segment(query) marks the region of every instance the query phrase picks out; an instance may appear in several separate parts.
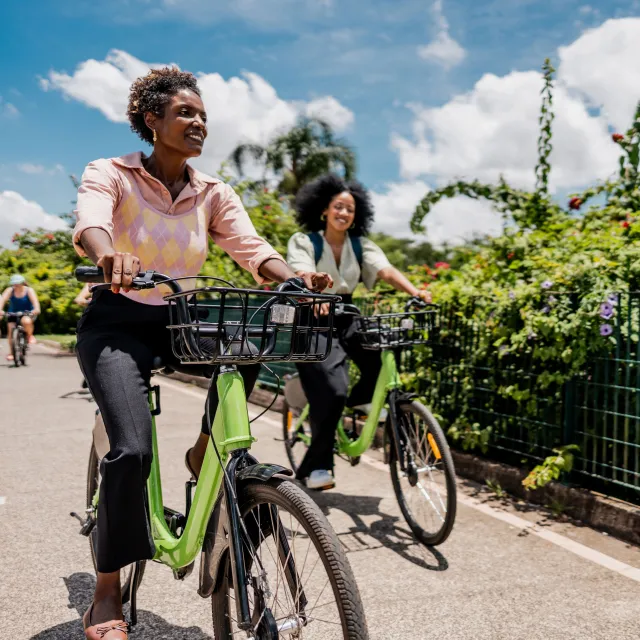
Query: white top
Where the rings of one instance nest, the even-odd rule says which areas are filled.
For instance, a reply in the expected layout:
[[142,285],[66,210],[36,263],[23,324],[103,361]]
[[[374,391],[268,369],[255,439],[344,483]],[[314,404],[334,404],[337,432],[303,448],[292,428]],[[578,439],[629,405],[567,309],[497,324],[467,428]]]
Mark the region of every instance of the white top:
[[[360,268],[350,240],[347,236],[343,246],[340,264],[338,268],[331,248],[324,237],[324,232],[320,231],[323,238],[323,252],[319,262],[315,263],[314,247],[311,240],[306,233],[298,232],[291,237],[288,243],[287,263],[295,271],[316,271],[329,273],[334,281],[333,287],[327,289],[324,293],[352,294],[360,280]],[[366,287],[370,289],[374,286],[379,272],[383,269],[391,265],[383,251],[372,241],[365,237],[361,237],[362,253],[362,280]]]

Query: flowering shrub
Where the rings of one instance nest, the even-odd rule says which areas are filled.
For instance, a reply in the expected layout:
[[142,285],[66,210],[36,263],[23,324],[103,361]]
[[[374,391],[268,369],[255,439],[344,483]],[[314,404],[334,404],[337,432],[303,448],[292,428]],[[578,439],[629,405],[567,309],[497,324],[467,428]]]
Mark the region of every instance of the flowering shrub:
[[[518,191],[502,180],[496,185],[459,181],[426,194],[412,218],[412,230],[423,233],[430,209],[441,199],[464,195],[489,200],[505,217],[504,234],[487,240],[465,263],[449,271],[446,278],[436,278],[429,284],[435,301],[458,312],[460,324],[477,335],[466,370],[463,365],[455,375],[464,395],[457,399],[457,417],[450,426],[450,434],[466,448],[487,448],[492,427],[483,428],[473,420],[469,402],[478,384],[488,383],[474,379],[473,367],[491,355],[497,356],[492,366],[530,367],[536,381],[528,388],[516,382],[499,384],[496,393],[517,403],[524,415],[537,412],[536,394],[545,394],[584,370],[588,361],[615,345],[614,328],[617,317],[627,317],[618,293],[637,289],[640,276],[640,221],[636,212],[640,210],[640,106],[628,132],[611,137],[622,150],[618,180],[609,181],[572,196],[565,210],[549,197],[547,183],[550,168],[553,70],[546,62],[536,190],[532,192]],[[417,389],[425,391],[425,374],[418,365],[405,379]],[[621,324],[621,338],[637,342],[640,327]],[[604,196],[604,204],[586,207],[595,196]],[[430,352],[424,348],[422,366],[428,369]],[[428,375],[438,375],[432,368]]]

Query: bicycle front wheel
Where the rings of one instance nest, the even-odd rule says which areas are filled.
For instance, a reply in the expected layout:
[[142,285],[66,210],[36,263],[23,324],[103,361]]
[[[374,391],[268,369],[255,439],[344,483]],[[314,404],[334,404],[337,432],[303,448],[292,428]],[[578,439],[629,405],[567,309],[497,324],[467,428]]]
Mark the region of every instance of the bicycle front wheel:
[[20,331],[16,325],[12,332],[11,349],[15,367],[19,367],[22,363],[21,351],[20,344]]
[[405,452],[405,470],[403,471],[399,462],[395,445],[391,436],[390,468],[393,487],[402,513],[410,528],[419,541],[428,546],[442,544],[448,537],[454,524],[457,506],[455,473],[453,461],[445,435],[434,417],[421,403],[415,401],[396,404],[399,436]]
[[[244,523],[252,542],[246,556],[247,583],[253,630],[248,635],[257,638],[279,637],[312,640],[366,640],[369,634],[357,585],[343,548],[331,526],[318,507],[301,489],[289,481],[274,479],[267,483],[251,482],[246,484],[238,498]],[[248,637],[237,625],[235,598],[227,559],[225,576],[212,596],[213,627],[216,640]]]

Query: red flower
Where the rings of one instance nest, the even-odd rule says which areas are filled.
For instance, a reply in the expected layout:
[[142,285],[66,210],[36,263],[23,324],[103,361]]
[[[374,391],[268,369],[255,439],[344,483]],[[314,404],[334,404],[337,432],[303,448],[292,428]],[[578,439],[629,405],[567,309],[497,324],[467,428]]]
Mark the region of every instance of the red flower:
[[514,252],[510,252],[507,256],[507,257],[509,260],[513,259],[515,255]]
[[624,135],[619,133],[613,133],[612,136],[612,140],[617,143],[618,142],[622,141],[624,139]]
[[264,288],[265,291],[270,291],[272,290],[270,286],[269,285],[265,285]]
[[264,209],[268,211],[271,210],[272,207],[270,205],[266,205],[265,207],[264,205]]
[[438,269],[449,269],[450,267],[449,263],[445,262],[436,262],[435,264],[435,268]]
[[45,237],[49,240],[54,240],[54,235],[50,233],[48,235],[47,233]]
[[630,222],[625,220],[626,221],[621,222],[621,226],[625,229],[629,228],[630,226]]
[[268,192],[269,194],[269,189],[265,187],[263,190],[263,193],[267,194]]
[[582,200],[578,197],[574,197],[570,199],[569,204],[569,208],[574,210],[578,210],[582,204]]

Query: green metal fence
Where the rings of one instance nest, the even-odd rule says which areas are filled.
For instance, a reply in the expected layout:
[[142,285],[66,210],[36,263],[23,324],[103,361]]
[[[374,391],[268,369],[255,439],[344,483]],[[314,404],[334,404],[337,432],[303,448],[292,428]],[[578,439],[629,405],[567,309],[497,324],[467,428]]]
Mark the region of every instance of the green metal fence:
[[[433,343],[422,353],[405,354],[405,371],[420,370],[419,391],[448,426],[454,423],[464,408],[472,423],[476,422],[480,430],[491,428],[488,456],[518,465],[539,463],[559,445],[576,444],[581,448],[575,456],[574,470],[565,481],[640,504],[640,350],[638,346],[638,334],[640,323],[640,293],[621,294],[619,308],[625,312],[609,322],[614,326],[615,348],[592,359],[581,373],[564,384],[541,388],[538,383],[539,365],[530,355],[501,357],[497,351],[489,346],[484,357],[472,357],[483,343],[489,344],[489,332],[472,321],[473,310],[442,308],[439,324],[440,331]],[[511,384],[530,392],[529,398],[518,402],[501,392]]]

